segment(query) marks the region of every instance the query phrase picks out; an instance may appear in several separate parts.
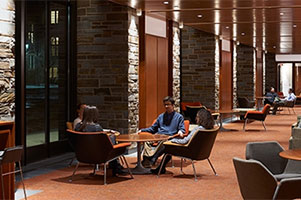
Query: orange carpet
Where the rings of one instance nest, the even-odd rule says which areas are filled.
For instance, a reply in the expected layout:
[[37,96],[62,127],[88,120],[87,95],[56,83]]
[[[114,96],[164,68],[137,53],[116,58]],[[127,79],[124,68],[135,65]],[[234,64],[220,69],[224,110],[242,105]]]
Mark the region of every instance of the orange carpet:
[[[108,185],[103,185],[103,176],[101,170],[95,177],[88,174],[92,172],[92,167],[87,165],[81,165],[72,183],[68,182],[74,168],[74,166],[29,179],[25,181],[27,189],[44,191],[27,198],[31,200],[57,199],[55,200],[78,200],[87,199],[91,200],[108,199],[170,199],[235,199],[242,199],[237,182],[232,160],[233,157],[245,158],[245,147],[247,142],[256,141],[266,141],[277,140],[286,150],[288,147],[288,142],[291,132],[291,125],[296,122],[297,116],[293,114],[289,115],[286,109],[281,114],[275,115],[268,115],[266,121],[267,131],[264,131],[263,126],[257,121],[250,123],[246,126],[247,131],[242,131],[243,123],[239,122],[230,123],[225,125],[226,128],[236,129],[238,131],[224,132],[219,133],[212,151],[210,159],[219,176],[214,175],[207,161],[202,161],[196,162],[196,169],[198,176],[198,181],[194,182],[192,166],[189,162],[184,165],[184,171],[186,175],[181,175],[179,159],[175,158],[175,168],[167,167],[167,174],[162,175],[158,178],[154,175],[134,175],[134,179],[130,179],[129,176],[115,177],[108,177]],[[127,158],[133,167],[135,165],[136,158]],[[295,108],[296,113],[301,113],[301,108]]]

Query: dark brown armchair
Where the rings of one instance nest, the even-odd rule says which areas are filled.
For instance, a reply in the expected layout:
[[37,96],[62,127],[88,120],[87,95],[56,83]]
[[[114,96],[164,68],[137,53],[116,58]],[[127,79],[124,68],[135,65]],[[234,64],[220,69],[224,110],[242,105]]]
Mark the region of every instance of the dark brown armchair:
[[294,108],[296,101],[296,100],[292,101],[287,101],[284,103],[285,104],[280,107],[284,107],[288,108],[289,113],[290,115],[290,108],[292,110],[294,114],[296,114]]
[[[218,127],[213,129],[207,130],[201,129],[196,132],[187,144],[178,144],[168,141],[164,143],[165,149],[165,153],[163,159],[163,164],[166,157],[167,155],[176,156],[181,158],[181,172],[183,172],[182,169],[182,163],[183,159],[186,159],[191,160],[192,165],[194,172],[195,181],[197,181],[196,171],[194,165],[193,161],[202,160],[203,160],[207,159],[215,175],[217,175],[215,170],[209,159],[215,140],[216,136],[218,132],[219,128]],[[163,165],[161,165],[161,167],[158,173],[158,177],[160,173]]]
[[263,111],[247,111],[247,113],[246,113],[244,118],[245,120],[244,127],[243,125],[243,130],[245,130],[245,126],[246,126],[248,120],[251,119],[261,121],[263,125],[265,130],[266,130],[266,128],[264,122],[266,117],[269,112],[270,108],[270,105],[268,104],[266,104],[262,110]]
[[[106,133],[107,132],[80,132],[69,130],[67,130],[70,135],[70,140],[75,151],[76,157],[79,162],[76,166],[73,173],[71,178],[69,181],[71,182],[74,175],[79,165],[79,163],[83,163],[94,164],[94,165],[104,163],[104,184],[106,184],[106,169],[109,162],[120,157],[123,159],[127,166],[131,178],[133,178],[132,174],[129,168],[127,161],[123,155],[126,151],[126,147],[130,146],[130,143],[123,143],[115,145],[112,144],[110,139]],[[95,174],[95,167],[94,172]]]

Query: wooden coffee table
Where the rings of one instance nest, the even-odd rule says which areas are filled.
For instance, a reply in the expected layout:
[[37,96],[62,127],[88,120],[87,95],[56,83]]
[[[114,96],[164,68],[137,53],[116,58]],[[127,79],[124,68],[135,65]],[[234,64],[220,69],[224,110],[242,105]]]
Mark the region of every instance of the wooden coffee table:
[[290,150],[285,150],[279,153],[279,157],[280,156],[284,158],[298,161],[301,161],[301,149],[292,149]]
[[137,164],[135,168],[131,169],[132,173],[135,174],[144,174],[151,173],[150,170],[151,169],[144,168],[141,163],[141,145],[145,142],[153,142],[158,141],[167,140],[169,136],[168,135],[158,134],[153,134],[145,132],[142,132],[138,134],[134,134],[120,135],[117,137],[116,136],[116,141],[121,142],[137,142]]

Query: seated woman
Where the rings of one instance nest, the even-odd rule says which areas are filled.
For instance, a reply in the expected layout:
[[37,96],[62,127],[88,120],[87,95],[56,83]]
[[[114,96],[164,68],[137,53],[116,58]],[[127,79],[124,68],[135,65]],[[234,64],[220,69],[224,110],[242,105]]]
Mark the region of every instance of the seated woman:
[[[202,107],[198,112],[196,117],[196,121],[199,126],[193,129],[186,137],[182,138],[175,138],[171,140],[171,142],[179,144],[184,144],[188,143],[195,133],[200,129],[212,129],[214,126],[214,120],[212,116],[210,111],[209,111],[204,107]],[[169,155],[167,155],[162,167],[161,174],[163,174],[167,171],[166,170],[165,168],[167,163],[171,160],[171,156]],[[162,161],[159,166],[155,169],[152,169],[151,172],[155,174],[158,174]]]
[[[75,127],[75,131],[84,132],[98,132],[103,131],[103,129],[98,122],[99,111],[98,110],[95,106],[86,106],[83,113],[83,117],[82,122],[78,123]],[[109,167],[113,169],[113,175],[120,174],[124,174],[123,170],[122,172],[122,167],[117,160],[117,158],[109,163]],[[110,134],[109,136],[112,143],[112,144],[116,144],[116,139],[114,134]]]

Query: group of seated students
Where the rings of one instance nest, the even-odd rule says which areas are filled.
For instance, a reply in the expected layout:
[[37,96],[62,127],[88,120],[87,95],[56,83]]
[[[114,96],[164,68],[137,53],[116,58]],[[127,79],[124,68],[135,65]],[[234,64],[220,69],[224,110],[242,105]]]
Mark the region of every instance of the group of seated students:
[[[214,126],[214,120],[212,116],[210,111],[203,107],[197,112],[196,120],[199,126],[194,129],[185,137],[183,137],[184,132],[185,134],[184,117],[179,113],[174,110],[175,106],[175,102],[173,98],[168,96],[163,99],[163,103],[165,108],[165,112],[159,115],[154,124],[150,127],[139,130],[139,132],[148,132],[154,134],[161,134],[168,135],[171,142],[175,143],[184,144],[188,143],[194,134],[200,129],[212,129]],[[143,159],[142,163],[144,167],[151,167],[156,161],[160,156],[164,154],[164,147],[162,140],[154,149],[151,142],[144,142],[144,148]],[[171,160],[171,156],[167,156],[164,163],[161,162],[159,166],[155,169],[151,169],[151,173],[157,174],[159,170],[161,165],[163,165],[161,172],[163,175],[166,171],[165,167],[167,163]]]
[[[182,135],[185,133],[184,118],[181,114],[175,111],[175,101],[172,97],[168,96],[163,99],[163,103],[165,108],[165,112],[159,115],[154,124],[150,127],[139,130],[139,132],[148,132],[154,134],[161,134],[168,135],[171,142],[182,144],[186,144],[199,129],[212,129],[214,126],[214,120],[212,116],[210,111],[203,107],[197,112],[196,120],[199,126],[195,128],[185,137]],[[82,132],[94,132],[103,131],[103,129],[98,122],[98,117],[99,113],[97,108],[94,106],[90,106],[83,104],[79,104],[77,108],[78,114],[78,118],[74,120],[74,130]],[[164,152],[164,146],[162,140],[154,149],[151,142],[145,142],[144,145],[143,161],[142,164],[146,167],[150,168],[156,161]],[[113,175],[125,173],[122,169],[122,167],[117,160],[115,160],[110,162],[109,166],[113,169]],[[165,158],[165,162],[160,164],[156,169],[151,169],[151,172],[157,174],[159,170],[161,165],[163,165],[161,172],[163,175],[166,171],[165,166],[171,160],[171,155]],[[114,135],[110,135],[110,139],[114,145],[116,143],[116,139]]]
[[292,88],[290,88],[288,92],[288,96],[284,99],[280,99],[278,95],[273,87],[271,87],[269,91],[269,89],[266,89],[266,92],[265,97],[267,97],[264,102],[264,104],[269,104],[274,107],[273,108],[272,114],[275,115],[278,109],[278,107],[282,106],[286,106],[288,103],[296,100],[296,97],[294,93]]

